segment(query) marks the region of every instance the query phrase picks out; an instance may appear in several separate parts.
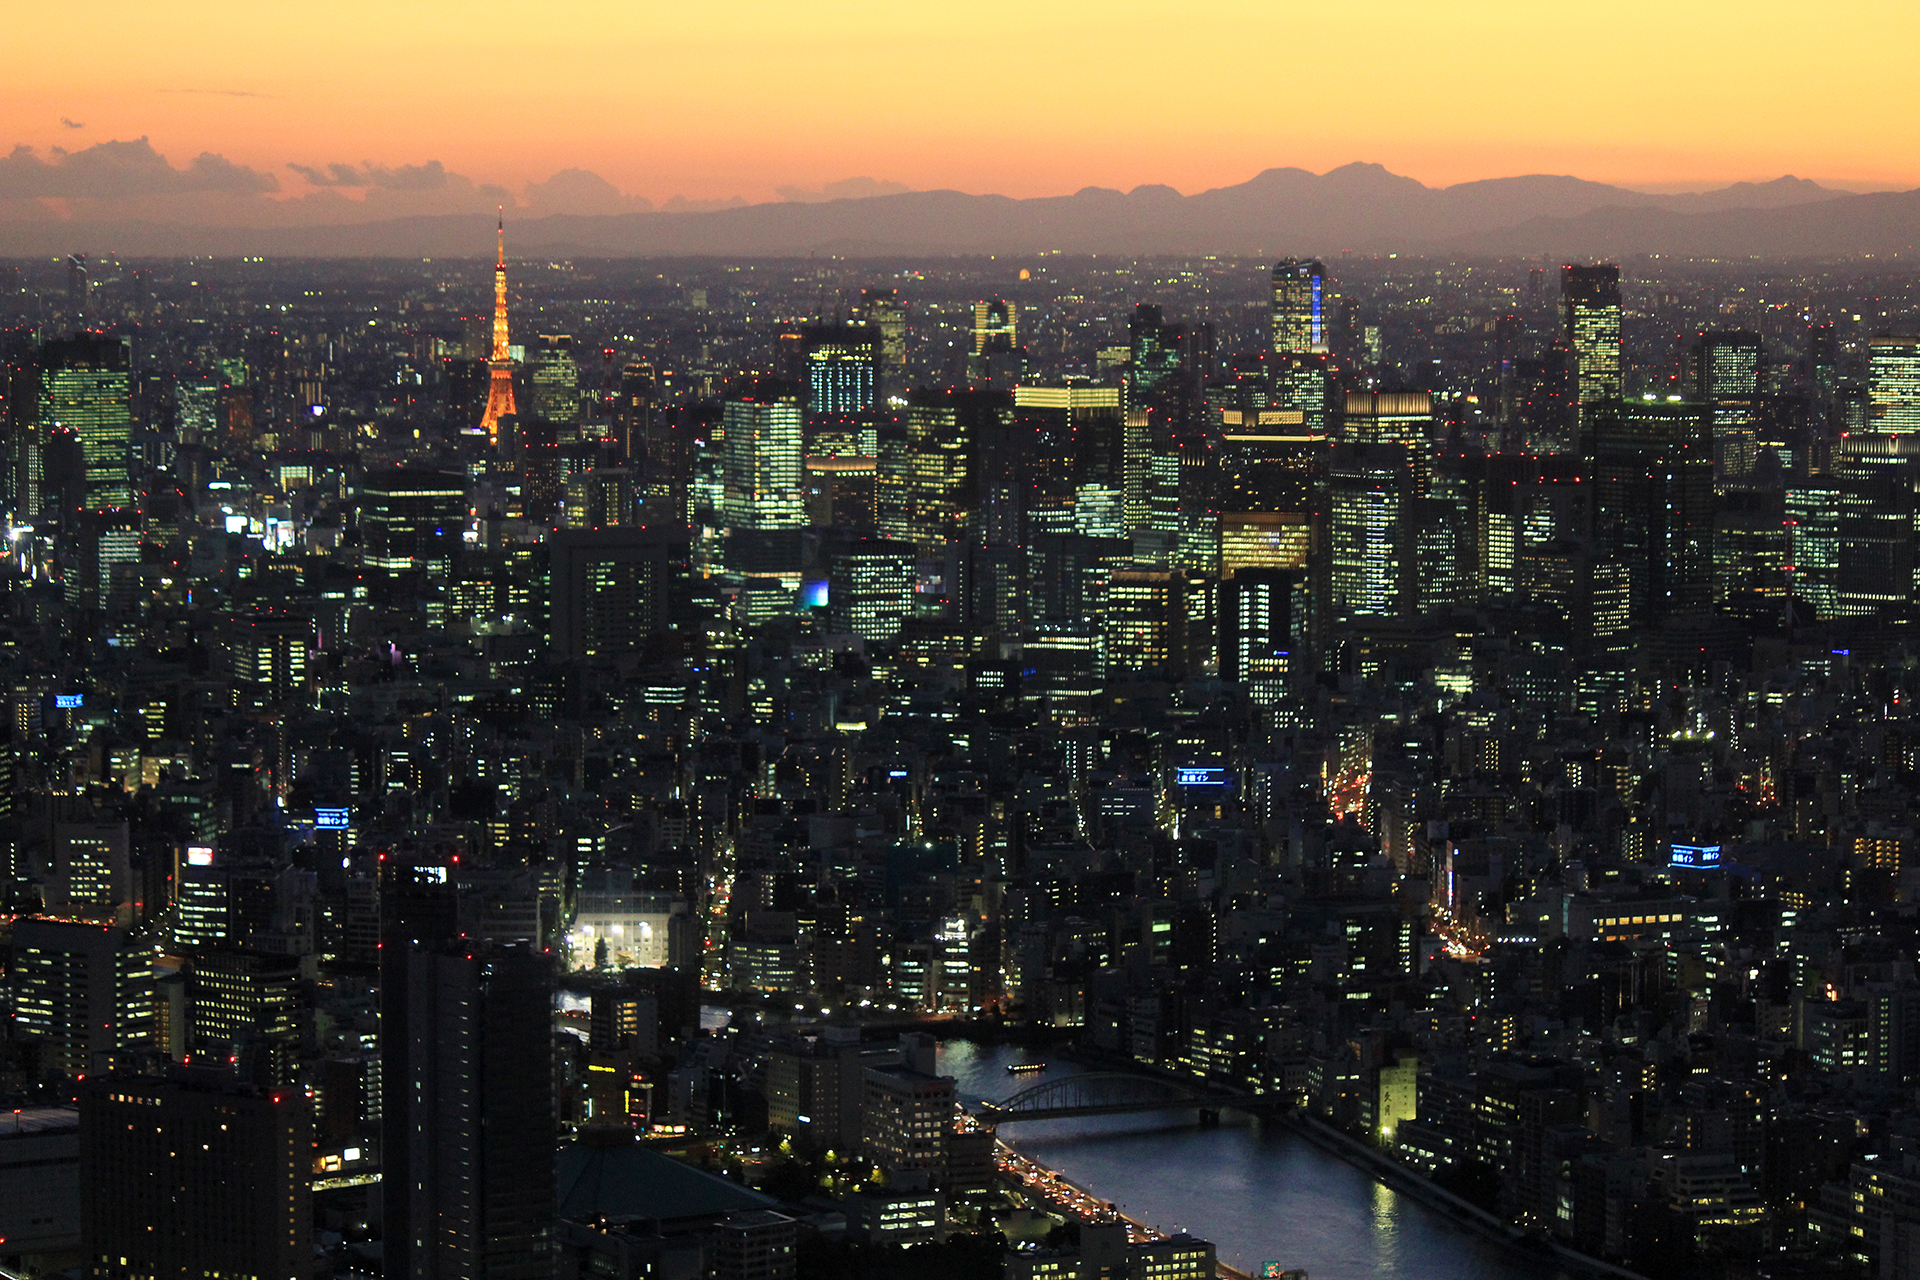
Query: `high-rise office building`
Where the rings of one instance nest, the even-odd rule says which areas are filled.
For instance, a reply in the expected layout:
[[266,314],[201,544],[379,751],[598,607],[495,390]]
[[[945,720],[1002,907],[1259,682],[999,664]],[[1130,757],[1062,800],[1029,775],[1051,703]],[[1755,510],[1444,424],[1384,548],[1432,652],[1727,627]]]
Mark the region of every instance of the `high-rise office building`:
[[1208,584],[1177,571],[1116,570],[1107,575],[1099,615],[1106,673],[1111,677],[1120,673],[1182,679],[1190,670],[1198,640],[1212,638],[1193,635],[1189,624],[1195,593],[1208,590]]
[[1695,402],[1646,398],[1593,404],[1586,433],[1593,488],[1593,552],[1596,562],[1613,564],[1624,572],[1628,584],[1630,624],[1637,629],[1656,626],[1670,615],[1705,612],[1711,607],[1713,504],[1711,413],[1709,407]]
[[81,1221],[87,1274],[93,1280],[306,1280],[312,1273],[312,1172],[314,1160],[310,1109],[303,1091],[243,1086],[213,1073],[183,1072],[173,1079],[109,1073],[86,1080],[80,1098]]
[[906,308],[896,289],[869,287],[864,289],[856,314],[857,321],[878,331],[880,337],[879,348],[880,374],[884,389],[890,388],[904,378],[906,370],[907,337]]
[[[972,535],[976,541],[990,541],[982,519],[982,489],[1007,470],[1009,458],[988,458],[989,450],[1011,446],[1007,436],[1015,401],[1004,391],[931,388],[910,392],[903,431],[885,457],[888,471],[883,529],[890,536],[913,542],[930,556],[951,539]],[[1012,490],[998,495],[998,506],[1019,502]]]
[[552,1248],[555,1136],[551,1021],[553,957],[529,947],[490,944],[460,938],[456,900],[445,866],[402,866],[389,860],[382,912],[381,975],[381,1043],[384,1269],[389,1280],[549,1280],[555,1270]]
[[612,414],[621,458],[649,483],[652,477],[649,445],[658,392],[656,373],[651,363],[640,361],[624,365],[612,405]]
[[152,947],[130,939],[122,927],[32,918],[19,921],[13,930],[10,978],[15,1036],[37,1046],[43,1071],[74,1079],[93,1070],[106,1055],[148,1048],[153,1038]]
[[90,310],[90,279],[86,254],[69,254],[66,260],[66,295],[67,311],[70,324],[77,329],[87,326]]
[[1868,345],[1868,430],[1875,435],[1906,435],[1920,433],[1920,337],[1879,336],[1870,339]]
[[1811,617],[1801,613],[1797,621],[1809,622],[1842,616],[1839,588],[1841,501],[1841,485],[1831,477],[1822,476],[1792,480],[1784,490],[1784,517],[1789,541],[1786,573],[1789,592],[1794,600],[1811,611]]
[[468,518],[465,478],[457,474],[396,467],[368,469],[358,487],[358,509],[363,561],[368,567],[394,572],[422,570],[435,577],[446,578],[461,544]]
[[1277,262],[1272,270],[1271,350],[1275,357],[1325,353],[1328,349],[1325,269],[1319,261],[1294,259]]
[[1100,537],[1117,537],[1126,533],[1127,495],[1143,490],[1147,456],[1138,426],[1129,424],[1120,387],[1070,381],[1053,386],[1021,386],[1014,391],[1015,418],[1024,435],[1032,439],[1035,484],[1029,514],[1036,531],[1077,532]]
[[550,616],[551,647],[556,656],[571,659],[642,653],[650,637],[674,629],[686,602],[689,543],[684,531],[671,526],[631,526],[596,529],[557,530],[549,538],[552,606]]
[[806,394],[806,410],[810,419],[832,419],[872,413],[876,404],[877,376],[883,343],[881,331],[864,324],[805,325],[800,332],[800,357]]
[[1412,566],[1405,537],[1410,525],[1405,516],[1418,495],[1418,473],[1410,451],[1395,444],[1338,444],[1329,458],[1327,505],[1329,537],[1329,607],[1334,618],[1391,617],[1412,609],[1407,589]]
[[906,1063],[866,1068],[862,1115],[861,1154],[885,1172],[890,1183],[903,1189],[922,1189],[943,1185],[946,1180],[948,1135],[953,1127],[955,1079],[934,1074],[931,1052],[916,1053],[909,1047]]
[[975,303],[972,331],[972,355],[977,358],[996,351],[1011,351],[1019,347],[1019,335],[1018,304],[997,297]]
[[880,539],[866,539],[849,543],[830,551],[827,606],[831,631],[856,635],[869,642],[892,641],[906,619],[912,616],[917,583],[918,550],[910,543]]
[[229,947],[213,947],[198,952],[190,961],[189,997],[191,1004],[188,1043],[194,1058],[232,1063],[238,1075],[265,1088],[292,1088],[296,1083],[300,1037],[297,1009],[300,974],[300,958]]
[[102,511],[134,506],[130,468],[131,430],[129,347],[123,340],[89,332],[45,343],[39,356],[39,388],[34,435],[43,451],[56,436],[67,436],[77,441],[84,459],[83,505],[87,510]]
[[534,413],[555,423],[572,423],[578,418],[581,406],[580,387],[580,368],[575,353],[573,336],[561,334],[540,334],[531,353],[531,377]]
[[1563,340],[1573,353],[1577,402],[1584,417],[1589,405],[1619,398],[1624,391],[1621,340],[1621,301],[1619,268],[1612,264],[1586,266],[1569,264],[1561,268],[1561,316]]
[[1705,403],[1724,400],[1751,400],[1760,396],[1764,361],[1764,346],[1759,334],[1741,330],[1703,332],[1696,343],[1692,355],[1692,397]]
[[722,521],[730,528],[754,530],[795,529],[805,526],[801,389],[792,383],[765,380],[738,387],[726,397],[723,414]]
[[1758,462],[1760,445],[1759,434],[1763,418],[1762,387],[1764,348],[1759,335],[1745,331],[1714,331],[1701,334],[1691,354],[1692,398],[1712,406],[1716,482],[1739,483],[1751,475]]
[[1920,465],[1920,437],[1895,433],[1849,433],[1834,444],[1830,470],[1838,483],[1838,522],[1835,613],[1844,617],[1902,611],[1914,597],[1916,565],[1920,565],[1914,522],[1916,499],[1914,476]]
[[1245,682],[1273,681],[1283,685],[1302,669],[1311,622],[1310,575],[1299,569],[1243,568],[1221,583],[1219,618],[1219,661],[1221,679]]

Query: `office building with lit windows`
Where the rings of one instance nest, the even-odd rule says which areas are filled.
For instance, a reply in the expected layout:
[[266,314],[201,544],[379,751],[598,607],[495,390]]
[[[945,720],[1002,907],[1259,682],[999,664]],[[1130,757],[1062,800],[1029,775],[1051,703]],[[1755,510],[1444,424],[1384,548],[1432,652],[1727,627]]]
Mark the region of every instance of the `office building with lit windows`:
[[918,550],[910,543],[874,538],[843,545],[830,553],[827,604],[830,630],[874,642],[890,641],[897,636],[905,620],[913,615],[917,581]]
[[81,1223],[87,1276],[102,1280],[304,1280],[312,1274],[312,1183],[315,1160],[310,1107],[302,1090],[257,1088],[235,1082],[223,1073],[182,1071],[172,1078],[111,1074],[88,1078],[80,1094]]
[[806,395],[806,411],[810,419],[826,419],[871,413],[875,407],[882,338],[880,330],[863,325],[810,325],[800,330],[800,351]]
[[1879,336],[1868,341],[1868,430],[1875,435],[1897,435],[1920,434],[1920,337]]
[[1328,351],[1325,267],[1318,261],[1291,259],[1276,263],[1272,269],[1271,350],[1275,357],[1321,353]]
[[1407,606],[1404,579],[1411,567],[1404,543],[1404,514],[1416,498],[1417,476],[1410,452],[1397,445],[1345,444],[1334,447],[1329,465],[1328,500],[1330,611],[1335,618],[1398,616]]
[[1672,614],[1703,613],[1711,607],[1714,504],[1710,407],[1696,402],[1650,398],[1592,404],[1585,442],[1593,483],[1593,552],[1596,559],[1617,565],[1626,574],[1631,598],[1630,615],[1634,628],[1654,627]]
[[398,467],[394,468],[369,468],[359,485],[357,499],[363,563],[368,567],[393,572],[424,570],[430,577],[447,578],[468,522],[465,479],[457,474]]
[[43,450],[48,437],[64,433],[77,438],[84,458],[84,505],[88,510],[102,511],[133,506],[133,490],[129,468],[131,444],[130,355],[126,341],[93,333],[78,333],[69,338],[52,340],[40,349],[35,434]]
[[31,918],[19,921],[14,928],[9,976],[15,1037],[35,1045],[43,1071],[72,1079],[94,1070],[113,1054],[145,1049],[153,1042],[154,1018],[151,945],[131,940],[124,928],[69,921]]
[[1568,264],[1561,269],[1561,315],[1562,339],[1574,355],[1576,396],[1583,420],[1589,405],[1619,398],[1623,393],[1621,333],[1621,301],[1619,268],[1612,264],[1585,266]]
[[996,351],[1010,351],[1019,347],[1019,304],[996,297],[975,303],[972,330],[972,356],[981,357]]
[[574,659],[639,653],[650,637],[674,629],[685,613],[690,548],[685,532],[675,527],[627,526],[613,528],[556,530],[549,539],[551,607],[549,629],[554,653],[564,658]]
[[1221,678],[1230,682],[1285,681],[1304,667],[1311,609],[1310,576],[1300,569],[1241,568],[1220,584],[1219,661]]
[[723,411],[724,433],[722,519],[728,528],[752,530],[797,529],[805,526],[804,451],[801,389],[796,384],[764,380],[736,388],[725,400]]

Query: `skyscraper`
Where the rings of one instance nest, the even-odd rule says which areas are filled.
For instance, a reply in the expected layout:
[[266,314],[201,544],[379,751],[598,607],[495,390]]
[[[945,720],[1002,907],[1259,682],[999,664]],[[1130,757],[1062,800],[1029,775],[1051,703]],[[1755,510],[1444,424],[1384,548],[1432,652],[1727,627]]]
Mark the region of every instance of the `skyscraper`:
[[151,948],[130,941],[124,929],[51,919],[24,919],[13,930],[10,972],[15,1036],[39,1044],[43,1070],[72,1078],[91,1071],[99,1055],[147,1047],[153,1034],[153,989],[151,979]]
[[1614,564],[1627,576],[1630,624],[1636,629],[1655,626],[1673,614],[1705,612],[1711,604],[1713,505],[1711,432],[1709,407],[1695,402],[1648,399],[1605,402],[1592,406],[1586,437],[1593,487],[1593,552],[1596,563]]
[[1119,387],[1069,381],[1060,385],[1019,387],[1014,396],[1016,419],[1034,441],[1037,486],[1036,509],[1031,513],[1036,526],[1062,532],[1074,531],[1101,537],[1123,536],[1129,477],[1144,481],[1145,443],[1130,430]]
[[130,470],[131,415],[128,346],[123,340],[90,333],[81,333],[49,342],[41,349],[36,435],[43,450],[51,437],[65,433],[78,441],[84,458],[84,507],[98,511],[134,506]]
[[869,642],[890,641],[897,636],[904,621],[912,616],[917,578],[918,551],[912,544],[882,539],[865,539],[848,544],[830,552],[828,579],[828,612],[831,631],[856,635]]
[[489,944],[458,938],[456,902],[445,866],[404,867],[389,861],[382,915],[381,972],[381,1041],[384,1267],[388,1280],[545,1280],[553,1274],[552,1232],[555,1146],[551,1020],[552,957],[527,947]]
[[361,532],[363,562],[369,567],[395,572],[423,570],[435,577],[446,577],[468,521],[464,478],[457,474],[409,468],[369,469],[359,487],[358,518]]
[[90,300],[89,275],[86,255],[77,253],[68,256],[66,263],[66,283],[67,309],[71,324],[77,329],[86,326]]
[[306,1097],[296,1090],[262,1090],[196,1071],[170,1079],[115,1074],[92,1077],[83,1084],[80,1109],[81,1222],[88,1276],[96,1280],[203,1280],[207,1277],[244,1277],[248,1280],[304,1280],[312,1273],[312,1123]]
[[1621,302],[1619,268],[1612,264],[1585,266],[1568,264],[1562,267],[1561,315],[1563,339],[1575,355],[1576,395],[1583,419],[1591,404],[1619,398],[1623,393],[1621,354]]
[[1712,406],[1716,481],[1737,482],[1750,476],[1758,460],[1761,382],[1764,355],[1760,335],[1744,331],[1702,332],[1692,354],[1692,397]]
[[768,530],[805,527],[801,390],[793,384],[763,379],[734,389],[724,403],[723,523],[734,529]]
[[975,303],[972,333],[972,355],[977,358],[995,351],[1011,351],[1019,346],[1018,304],[997,297]]
[[1269,568],[1242,568],[1221,584],[1219,619],[1220,676],[1227,681],[1284,681],[1296,672],[1309,638],[1309,575],[1301,570]]
[[1875,435],[1904,435],[1920,433],[1920,337],[1879,336],[1868,342],[1869,378],[1868,430]]
[[875,406],[878,367],[883,343],[880,331],[866,325],[808,325],[801,329],[800,348],[807,396],[806,407],[809,418],[832,418],[871,413]]
[[1325,306],[1325,269],[1319,261],[1290,259],[1276,263],[1272,270],[1271,350],[1275,356],[1302,355],[1327,352],[1328,346]]
[[494,311],[489,369],[490,377],[487,401],[480,425],[493,445],[498,445],[501,419],[516,415],[513,381],[513,364],[509,341],[507,309],[507,282],[504,255],[504,219],[497,226],[498,246],[494,286]]
[[[580,414],[580,368],[575,353],[573,336],[564,334],[540,334],[532,353],[532,379],[535,414],[556,423],[573,423]],[[497,325],[505,322],[497,319]]]
[[571,659],[641,652],[649,636],[670,630],[675,620],[675,599],[684,588],[689,548],[685,530],[676,526],[560,530],[550,537],[552,606],[550,628],[554,654]]
[[1393,444],[1341,444],[1332,449],[1329,466],[1328,495],[1330,602],[1332,615],[1342,618],[1394,616],[1412,609],[1408,590],[1412,567],[1405,536],[1410,526],[1406,514],[1418,495],[1417,471],[1410,451]]
[[855,318],[879,332],[880,378],[884,392],[893,389],[905,375],[906,355],[906,309],[895,289],[870,287],[864,290]]

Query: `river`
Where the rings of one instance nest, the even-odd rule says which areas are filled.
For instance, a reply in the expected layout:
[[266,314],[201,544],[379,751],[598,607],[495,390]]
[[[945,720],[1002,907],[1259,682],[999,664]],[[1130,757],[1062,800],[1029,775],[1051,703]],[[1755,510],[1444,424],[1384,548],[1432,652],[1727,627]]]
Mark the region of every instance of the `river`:
[[[1517,1254],[1455,1225],[1448,1218],[1392,1191],[1278,1124],[1228,1111],[1217,1129],[1198,1129],[1191,1114],[1132,1115],[1010,1125],[999,1135],[1022,1154],[1065,1175],[1138,1221],[1165,1231],[1183,1229],[1213,1242],[1222,1261],[1254,1275],[1267,1260],[1308,1271],[1312,1280],[1557,1280],[1565,1274],[1550,1264]],[[954,1040],[940,1044],[940,1071],[954,1077],[963,1103],[1000,1099],[1032,1085],[1087,1069],[1015,1047]],[[1047,1061],[1047,1071],[1009,1075],[1009,1062]]]

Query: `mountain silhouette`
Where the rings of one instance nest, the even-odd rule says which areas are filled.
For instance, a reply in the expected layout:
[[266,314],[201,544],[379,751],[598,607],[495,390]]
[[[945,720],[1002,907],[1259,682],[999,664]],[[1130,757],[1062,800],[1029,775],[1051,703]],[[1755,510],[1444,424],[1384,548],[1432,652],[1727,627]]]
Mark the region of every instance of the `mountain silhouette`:
[[[1431,187],[1375,164],[1354,163],[1318,175],[1300,168],[1271,168],[1240,184],[1185,195],[1159,184],[1126,191],[1091,186],[1069,195],[1021,199],[938,190],[814,202],[777,202],[700,212],[663,211],[533,217],[514,221],[509,242],[516,253],[549,256],[716,256],[1069,254],[1274,256],[1361,253],[1606,256],[1649,254],[1829,257],[1902,252],[1920,242],[1920,192],[1850,195],[1792,176],[1695,193],[1653,194],[1562,175],[1527,175]],[[318,226],[216,227],[156,223],[19,222],[0,225],[0,253],[43,255],[83,247],[126,255],[477,256],[489,251],[491,216],[452,215]]]

